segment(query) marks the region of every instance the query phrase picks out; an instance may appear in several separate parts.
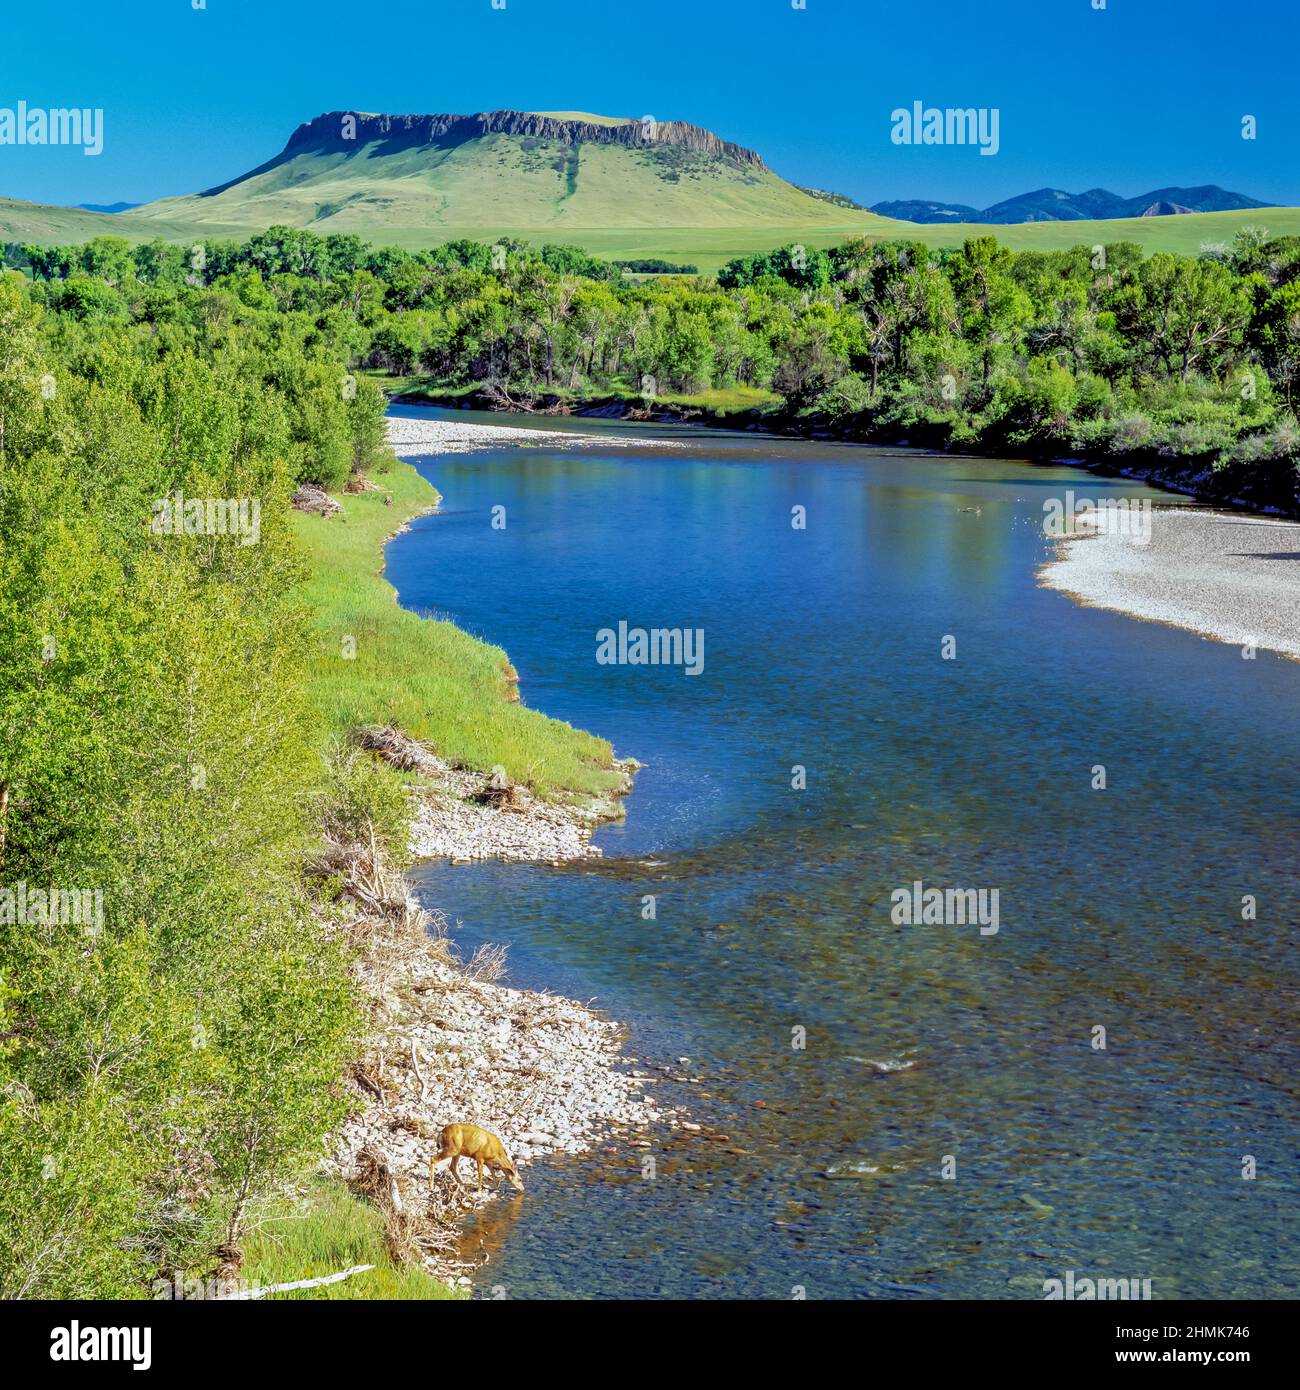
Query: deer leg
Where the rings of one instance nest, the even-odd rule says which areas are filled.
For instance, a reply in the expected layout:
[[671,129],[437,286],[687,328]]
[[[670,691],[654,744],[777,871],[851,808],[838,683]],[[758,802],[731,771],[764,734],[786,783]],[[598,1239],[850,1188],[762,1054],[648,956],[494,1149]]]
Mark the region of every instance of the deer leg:
[[483,1179],[484,1165],[482,1157],[476,1157],[478,1181],[478,1191],[481,1193],[483,1189]]
[[430,1181],[432,1186],[437,1170],[445,1163],[455,1183],[459,1186],[463,1186],[457,1171],[458,1156],[444,1148],[431,1159],[430,1172]]

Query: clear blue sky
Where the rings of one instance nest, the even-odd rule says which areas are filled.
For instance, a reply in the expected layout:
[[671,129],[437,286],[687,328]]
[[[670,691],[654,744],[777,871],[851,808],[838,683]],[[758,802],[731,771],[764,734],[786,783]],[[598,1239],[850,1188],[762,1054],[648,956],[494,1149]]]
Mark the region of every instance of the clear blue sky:
[[[94,159],[77,150],[0,147],[0,195],[57,203],[139,201],[206,188],[243,172],[278,152],[297,123],[331,108],[405,112],[558,109],[688,120],[757,150],[785,177],[873,202],[897,197],[928,197],[981,205],[1047,184],[1075,191],[1099,185],[1129,196],[1166,184],[1216,183],[1277,203],[1300,204],[1300,119],[1296,67],[1300,14],[1298,0],[1110,0],[1101,12],[1088,0],[809,0],[801,11],[786,0],[508,0],[504,11],[483,0],[213,0],[197,11],[190,0],[48,0],[43,4],[8,5],[0,35],[0,106],[99,106],[105,111],[105,151]],[[1001,151],[990,159],[969,148],[893,146],[889,112],[917,100],[929,105],[1000,108]],[[1258,117],[1259,139],[1240,139],[1242,115]]]

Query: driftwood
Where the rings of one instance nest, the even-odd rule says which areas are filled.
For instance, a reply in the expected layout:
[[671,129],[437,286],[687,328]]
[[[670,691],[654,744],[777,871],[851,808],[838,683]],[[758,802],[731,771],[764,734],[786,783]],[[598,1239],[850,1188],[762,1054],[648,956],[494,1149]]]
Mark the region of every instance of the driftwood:
[[422,1106],[427,1105],[428,1083],[420,1069],[418,1057],[418,1048],[413,1038],[410,1047],[410,1052],[413,1068],[421,1089],[420,1100]]
[[375,1265],[367,1264],[353,1267],[332,1275],[303,1280],[264,1286],[248,1290],[241,1290],[233,1293],[218,1295],[218,1299],[226,1301],[259,1299],[269,1294],[328,1285],[340,1282],[353,1276],[374,1269]]
[[518,809],[522,802],[521,790],[516,783],[500,782],[490,779],[484,787],[471,798],[477,803],[489,806],[499,810],[511,810]]
[[383,1154],[368,1146],[358,1153],[356,1174],[349,1181],[353,1190],[369,1200],[383,1215],[385,1223],[385,1244],[391,1258],[398,1263],[410,1261],[425,1253],[446,1255],[457,1246],[457,1235],[452,1222],[459,1209],[459,1191],[434,1190],[424,1194],[393,1172]]
[[501,382],[496,380],[489,380],[483,384],[480,394],[493,408],[518,413],[539,414],[535,398],[515,398]]
[[429,760],[428,749],[393,726],[374,727],[370,726],[359,729],[354,735],[355,742],[362,748],[377,755],[384,761],[401,771],[409,771],[419,767]]
[[291,504],[294,509],[328,516],[343,510],[342,505],[315,484],[303,483],[293,496]]
[[572,413],[570,405],[564,399],[557,399],[548,404],[540,404],[542,398],[536,396],[514,397],[501,381],[489,380],[480,388],[480,395],[494,409],[526,414],[549,416],[566,416]]

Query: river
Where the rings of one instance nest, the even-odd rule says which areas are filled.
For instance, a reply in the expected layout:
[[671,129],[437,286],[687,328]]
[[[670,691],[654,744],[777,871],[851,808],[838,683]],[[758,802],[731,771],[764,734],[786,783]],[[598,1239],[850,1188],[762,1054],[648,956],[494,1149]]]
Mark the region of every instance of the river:
[[[414,876],[422,898],[458,921],[461,944],[508,943],[510,983],[587,998],[629,1026],[629,1055],[669,1067],[660,1087],[721,1139],[685,1136],[651,1153],[622,1150],[533,1166],[526,1198],[480,1220],[491,1261],[476,1282],[510,1297],[1042,1298],[1049,1278],[1151,1278],[1155,1298],[1297,1297],[1300,1287],[1296,1230],[1296,852],[1300,837],[1300,665],[1076,603],[1036,584],[1048,497],[1152,497],[1141,485],[1054,465],[918,454],[663,426],[636,429],[643,446],[601,447],[630,426],[563,421],[594,436],[589,449],[519,446],[416,461],[445,502],[389,545],[386,571],[406,607],[443,616],[507,649],[528,704],[599,734],[644,763],[622,821],[598,833],[605,860],[575,867],[429,864]],[[703,630],[704,667],[599,664],[597,630],[630,626]],[[914,884],[997,890],[997,926],[895,922],[894,893]]]

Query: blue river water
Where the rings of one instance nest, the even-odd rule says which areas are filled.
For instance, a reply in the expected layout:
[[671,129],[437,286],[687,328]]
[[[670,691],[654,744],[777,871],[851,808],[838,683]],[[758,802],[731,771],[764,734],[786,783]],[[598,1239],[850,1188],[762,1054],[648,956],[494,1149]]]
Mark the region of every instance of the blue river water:
[[[645,763],[621,821],[598,833],[605,860],[577,867],[427,864],[415,875],[422,897],[458,923],[461,944],[507,943],[510,982],[590,1000],[629,1027],[629,1055],[671,1068],[658,1088],[709,1132],[666,1141],[647,1180],[636,1149],[534,1165],[527,1196],[477,1217],[488,1267],[476,1281],[516,1297],[1040,1298],[1049,1278],[1150,1278],[1155,1298],[1296,1297],[1300,1292],[1297,1222],[1296,853],[1300,840],[1300,665],[1076,603],[1036,583],[1048,497],[1152,497],[1142,486],[1053,465],[904,453],[691,429],[564,421],[592,443],[569,451],[541,442],[416,461],[445,501],[389,546],[386,572],[406,607],[448,618],[509,652],[527,704],[598,734]],[[704,670],[597,662],[597,631],[627,625],[703,630]],[[998,926],[895,923],[892,894],[914,884],[998,890]]]

